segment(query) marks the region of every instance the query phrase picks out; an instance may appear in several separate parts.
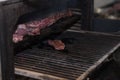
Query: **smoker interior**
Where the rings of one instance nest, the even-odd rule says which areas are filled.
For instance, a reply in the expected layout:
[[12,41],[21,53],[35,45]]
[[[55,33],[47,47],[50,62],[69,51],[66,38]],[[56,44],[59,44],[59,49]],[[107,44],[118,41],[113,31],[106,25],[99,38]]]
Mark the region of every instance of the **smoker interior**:
[[[47,37],[50,36],[55,37],[59,35],[65,30],[71,27],[71,26],[75,26],[73,28],[75,27],[80,28],[81,20],[81,10],[78,8],[71,8],[72,11],[74,15],[72,17],[68,17],[61,19],[54,24],[45,29],[41,31],[41,35],[39,36],[28,36],[22,41],[16,44],[14,44],[14,45],[15,61],[17,60],[15,59],[19,60],[18,58],[20,57],[16,56],[21,54],[21,52],[23,52],[25,50],[27,50],[31,48],[37,44],[40,44],[40,41],[46,40],[47,39],[52,37]],[[17,13],[17,15],[15,15],[16,21],[15,27],[11,28],[14,30],[12,30],[13,34],[16,28],[16,25],[21,23],[25,23],[26,22],[31,21],[40,17],[41,16],[41,17],[45,16],[44,14],[43,16],[44,12],[45,12],[45,14],[47,13],[49,16],[49,12],[58,10],[66,8],[67,7],[62,6],[64,7],[59,6],[57,9],[51,9],[51,11],[47,11],[47,12],[44,11],[42,12],[42,15],[41,12],[41,11],[45,9],[44,8],[44,7],[48,7],[46,3],[46,6],[42,7],[40,7],[40,9],[38,11],[35,9],[31,7],[26,6],[26,5],[21,2],[22,3],[18,2],[19,3],[15,2],[11,7],[11,4],[10,6],[11,8],[15,6],[16,6],[20,9],[19,10],[18,12],[22,12],[23,13]],[[20,63],[19,62],[18,60],[17,62],[15,62],[15,64],[16,66],[14,67],[18,69],[17,67],[21,67],[20,65],[16,65],[17,64],[25,65]],[[21,75],[21,74],[23,72],[21,70],[19,74],[19,70],[18,72],[16,69],[16,74]],[[31,74],[29,75],[28,76],[28,77],[37,78],[33,76],[29,76],[33,74]],[[34,15],[39,14],[39,11],[41,15],[40,15],[36,15],[38,16],[33,17]],[[24,74],[21,76],[26,76],[28,75]],[[36,79],[41,79],[42,77],[42,76],[38,78]],[[22,10],[21,6],[25,7]],[[25,70],[27,70],[27,66],[26,69],[24,66]],[[32,72],[33,72],[37,70],[33,70]],[[39,55],[38,55],[39,57],[41,56]],[[31,63],[31,64],[35,65],[32,63]],[[30,65],[28,64],[27,64],[28,66]],[[49,76],[48,79],[50,79]],[[16,4],[18,5],[13,5]],[[40,60],[35,60],[38,61]],[[18,68],[21,69],[23,68]],[[30,8],[30,12],[29,10]],[[24,58],[23,56],[22,58]],[[33,58],[32,60],[34,60]],[[31,71],[30,69],[29,71]],[[38,73],[40,73],[39,71]],[[44,76],[43,77],[44,79]]]
[[[40,43],[36,45],[31,48],[21,52],[15,56],[15,60],[16,74],[27,76],[39,79],[43,79],[62,80],[68,80],[85,79],[88,75],[89,73],[97,67],[110,55],[118,48],[118,46],[120,38],[115,36],[106,35],[94,33],[85,32],[70,30],[65,32],[55,39],[61,39],[66,45],[66,46],[65,50],[61,51],[57,51],[50,47]],[[35,75],[31,73],[33,72],[37,73],[41,73],[42,74]],[[96,66],[95,67],[91,69],[92,66]],[[31,72],[26,72],[29,71]],[[85,74],[84,76],[82,75]]]
[[[37,79],[52,80],[68,80],[85,79],[90,73],[93,70],[101,64],[107,56],[107,55],[111,54],[108,52],[113,49],[118,47],[119,40],[120,39],[113,36],[100,35],[96,35],[97,33],[93,34],[88,32],[89,33],[83,33],[80,31],[76,31],[76,29],[80,29],[82,20],[81,17],[84,14],[81,14],[81,10],[80,9],[75,7],[76,8],[72,8],[73,14],[75,14],[71,17],[65,18],[56,22],[56,23],[50,26],[50,28],[47,28],[41,31],[41,35],[40,36],[28,37],[23,41],[17,44],[14,44],[15,60],[15,73],[19,75],[25,76]],[[66,47],[64,51],[57,51],[55,50],[51,47],[47,45],[46,45],[44,41],[50,38],[51,38],[60,39],[65,43]],[[70,28],[70,26],[73,31],[64,31],[69,28]],[[24,17],[22,20],[27,20],[30,18],[28,17]],[[21,18],[19,15],[18,22],[15,23],[19,23],[19,19],[21,20]],[[91,69],[92,66],[96,66],[94,67]],[[103,59],[101,62],[100,59]],[[102,56],[106,56],[105,58]],[[29,12],[30,11],[26,12],[29,13]],[[24,13],[21,14],[24,15]],[[31,14],[34,15],[34,14],[35,13]],[[33,11],[34,13],[34,8]],[[75,29],[75,33],[74,31]]]

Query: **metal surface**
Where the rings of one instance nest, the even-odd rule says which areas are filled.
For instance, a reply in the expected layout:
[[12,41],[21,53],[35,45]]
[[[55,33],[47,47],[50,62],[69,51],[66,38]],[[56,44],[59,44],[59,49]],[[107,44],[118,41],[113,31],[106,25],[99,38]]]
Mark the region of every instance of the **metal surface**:
[[49,2],[49,0],[25,0],[26,4],[28,4],[30,6],[41,9],[44,8],[48,9],[49,7],[49,9],[58,8],[65,8],[63,9],[68,8],[76,8],[77,6],[77,9],[79,5],[80,7],[79,2],[80,4],[79,0],[63,0],[57,1],[59,0],[53,0]]
[[[1,23],[0,28],[0,80],[14,80],[14,69],[13,65],[14,67],[13,59],[14,61],[13,55],[13,51],[11,45],[12,47],[12,40],[11,42],[12,37],[11,39],[12,34],[11,34],[9,29],[5,29],[8,28],[4,25],[6,24],[5,21],[6,20],[5,17],[4,12],[2,11],[4,11],[2,6],[0,3],[0,25]],[[10,34],[7,34],[8,33]]]
[[119,30],[120,32],[120,26],[119,28],[120,24],[120,20],[115,20],[103,19],[95,18],[94,21],[94,26],[92,28],[93,31],[101,32],[112,33],[116,32],[116,34]]
[[47,80],[47,79],[58,80],[82,80],[86,78],[88,74],[98,66],[110,55],[120,46],[120,38],[116,36],[99,34],[95,33],[83,32],[79,32],[81,31],[75,32],[68,31],[64,33],[57,39],[62,39],[63,41],[66,45],[66,49],[63,51],[57,51],[51,48],[51,47],[40,45],[40,44],[35,46],[32,48],[24,51],[16,55],[15,60],[16,74],[18,74],[35,78]]
[[113,54],[113,57],[114,61],[118,64],[116,65],[120,67],[120,48]]
[[79,0],[80,2],[81,12],[82,10],[81,14],[82,12],[82,24],[81,28],[84,30],[91,30],[92,26],[94,26],[93,23],[94,15],[93,11],[94,13],[94,0]]

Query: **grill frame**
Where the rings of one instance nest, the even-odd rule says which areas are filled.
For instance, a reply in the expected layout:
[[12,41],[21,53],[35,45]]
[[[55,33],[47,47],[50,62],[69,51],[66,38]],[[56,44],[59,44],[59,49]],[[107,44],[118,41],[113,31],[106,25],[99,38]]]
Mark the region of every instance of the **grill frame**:
[[[10,0],[2,2],[0,4],[0,22],[1,20],[0,25],[1,25],[0,30],[0,45],[1,43],[0,47],[1,53],[0,51],[1,57],[0,55],[1,62],[0,60],[1,68],[1,75],[2,79],[0,80],[15,80],[14,77],[14,60],[13,56],[14,58],[13,44],[12,39],[12,35],[14,31],[14,27],[13,27],[16,23],[19,16],[23,15],[25,13],[31,12],[35,10],[35,9],[32,8],[25,5],[22,1],[23,0],[13,0],[15,1],[11,0],[11,2]],[[82,26],[89,26],[85,28],[82,29],[86,29],[90,30],[90,28],[92,25],[93,13],[92,15],[93,5],[93,0],[81,0],[81,3],[85,3],[84,4],[89,6],[86,6],[86,8],[83,7],[85,6],[81,4],[82,13],[86,13],[83,16]]]
[[[15,71],[16,69],[16,74],[25,75],[29,77],[30,77],[31,74],[32,78],[35,78],[40,79],[42,76],[43,80],[45,78],[49,78],[53,80],[57,78],[57,80],[83,80],[90,76],[91,75],[90,73],[100,66],[101,66],[102,63],[111,55],[120,47],[120,41],[119,43],[120,38],[119,36],[115,36],[107,34],[92,32],[94,33],[84,31],[82,32],[83,31],[67,30],[70,31],[80,33],[79,35],[82,35],[78,38],[86,38],[84,39],[80,40],[81,44],[80,48],[78,49],[77,49],[78,51],[74,51],[74,48],[70,53],[66,54],[65,54],[61,52],[56,52],[54,51],[50,52],[49,50],[41,49],[40,50],[36,48],[32,50],[32,49],[26,51],[21,52],[21,54],[18,54],[18,58],[16,57],[17,58],[16,61],[20,62],[19,60],[23,60],[24,61],[20,63],[25,65],[20,65],[16,62],[16,66]],[[47,67],[48,68],[40,67],[40,69],[42,68],[43,70],[43,71],[47,69],[52,67],[53,73],[50,74],[49,71],[45,73],[46,72],[39,72],[39,70],[39,69],[37,70],[37,66],[33,70],[32,67],[34,68],[35,65],[28,64],[33,60],[29,57],[28,53],[29,55],[30,53],[32,58],[32,54],[37,59],[39,57],[40,61],[36,63],[40,63],[42,59],[40,59],[40,57],[43,57],[44,59],[43,64],[45,65],[44,62],[48,61],[52,64],[52,62],[57,63],[52,65],[58,65],[59,67],[54,67],[54,66],[47,64],[46,66],[49,66]],[[69,60],[73,60],[74,61],[74,59],[79,61],[79,63],[73,65],[73,66],[66,62]],[[62,65],[62,68],[65,65],[70,65],[67,67],[64,68],[66,69],[60,68],[60,69],[59,68]],[[70,72],[68,73],[66,72],[65,75],[63,74],[63,70],[64,71],[68,71],[70,70]],[[61,71],[56,73],[56,68],[58,68],[58,70],[58,71],[61,70]],[[66,64],[61,63],[62,60],[65,61]],[[53,61],[53,59],[57,60],[61,60],[59,61]],[[29,61],[26,63],[30,66],[27,66],[25,61]],[[75,72],[73,71],[77,72],[73,75],[75,76],[71,75]],[[83,51],[83,49],[85,49],[88,51]],[[90,53],[89,56],[87,56],[88,54],[86,53]],[[33,71],[35,74],[32,74],[32,70]],[[67,76],[65,77],[66,74],[70,76]],[[70,75],[73,76],[71,79]],[[102,43],[106,45],[104,45],[100,44]],[[36,72],[38,71],[39,73],[41,73],[39,74]],[[89,42],[88,38],[89,39],[91,40]],[[77,55],[77,52],[80,54]],[[71,63],[72,64],[77,62],[75,62]],[[57,76],[56,75],[58,74],[61,74]],[[71,37],[74,37],[72,36],[68,35]],[[41,55],[41,56],[37,56],[37,55]],[[34,60],[32,61],[35,63]],[[105,40],[107,41],[105,42],[104,40]],[[80,49],[80,51],[79,53],[79,49]],[[37,53],[34,52],[37,51]],[[48,52],[48,54],[45,53]],[[62,55],[62,57],[59,56]],[[62,75],[64,75],[63,76],[59,76]],[[52,55],[55,54],[57,55]],[[24,56],[27,55],[26,57]],[[56,56],[59,55],[58,57]],[[47,56],[49,57],[44,57]],[[71,58],[69,57],[72,56]],[[86,39],[87,37],[88,39]],[[103,39],[101,38],[105,38]],[[55,72],[56,74],[54,74]],[[35,75],[36,73],[37,75]],[[92,41],[94,42],[91,42]],[[84,47],[81,47],[82,46]],[[44,55],[46,56],[43,56]],[[24,74],[25,73],[27,74]]]

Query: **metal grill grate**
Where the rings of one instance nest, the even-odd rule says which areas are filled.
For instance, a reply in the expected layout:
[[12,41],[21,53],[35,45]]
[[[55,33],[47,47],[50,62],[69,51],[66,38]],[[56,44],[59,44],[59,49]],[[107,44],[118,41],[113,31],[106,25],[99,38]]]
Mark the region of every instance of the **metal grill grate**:
[[[48,80],[48,79],[53,80],[54,77],[47,76],[47,79],[45,75],[51,75],[59,78],[57,79],[56,77],[55,80],[75,80],[83,74],[87,73],[87,71],[91,66],[96,65],[95,63],[102,58],[108,54],[113,48],[115,51],[115,46],[117,50],[120,39],[119,37],[114,36],[90,33],[76,32],[72,32],[68,31],[64,33],[59,37],[57,38],[62,40],[66,45],[66,49],[63,51],[57,51],[47,46],[41,47],[43,46],[37,45],[33,47],[34,48],[22,52],[16,55],[15,60],[16,61],[15,64],[16,69],[22,69],[31,71],[44,74],[45,77],[41,79],[43,79]],[[21,74],[26,76],[26,74],[25,72]],[[28,77],[32,77],[36,78],[36,77],[28,75],[30,76]],[[19,74],[17,71],[15,72],[18,74]],[[39,80],[41,76],[38,77]]]

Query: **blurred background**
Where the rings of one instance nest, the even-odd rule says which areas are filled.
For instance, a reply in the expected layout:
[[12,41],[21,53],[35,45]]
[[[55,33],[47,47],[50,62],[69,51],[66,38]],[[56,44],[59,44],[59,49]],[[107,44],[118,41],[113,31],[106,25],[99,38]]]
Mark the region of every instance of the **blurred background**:
[[95,16],[94,21],[94,25],[92,29],[92,30],[101,32],[105,32],[119,34],[120,30],[120,0],[94,0],[94,10]]

